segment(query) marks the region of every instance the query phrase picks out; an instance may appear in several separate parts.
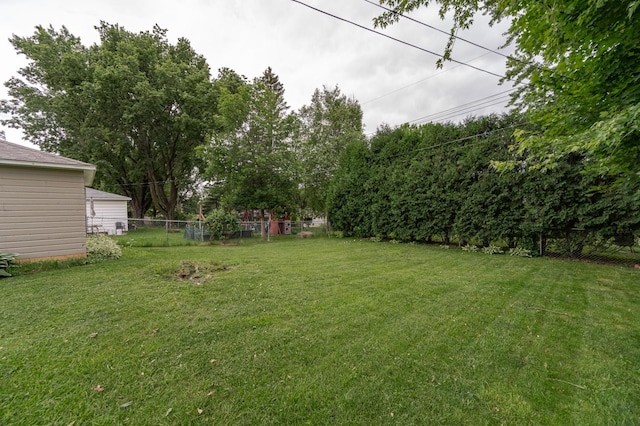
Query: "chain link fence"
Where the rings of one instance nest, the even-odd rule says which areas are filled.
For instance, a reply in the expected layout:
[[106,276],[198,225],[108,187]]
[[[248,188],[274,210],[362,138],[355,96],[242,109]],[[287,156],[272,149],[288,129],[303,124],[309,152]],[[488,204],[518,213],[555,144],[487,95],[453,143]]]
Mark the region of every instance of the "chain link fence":
[[511,246],[504,241],[484,245],[471,242],[465,242],[459,243],[454,240],[447,243],[434,239],[433,243],[438,244],[443,248],[460,247],[463,251],[482,252],[489,254],[508,254],[513,256],[532,257],[542,256],[572,260],[631,266],[640,268],[640,235],[629,232],[608,238],[603,238],[594,232],[582,229],[573,229],[566,231],[549,231],[548,236],[541,234],[526,240],[511,240]]
[[610,238],[602,238],[596,234],[583,229],[573,229],[556,235],[552,238],[546,238],[540,237],[538,251],[539,255],[604,263],[614,263],[632,266],[640,264],[640,235],[630,232],[622,233]]
[[[549,238],[541,235],[532,240],[527,250],[514,250],[509,248],[507,244],[497,244],[487,247],[468,245],[460,248],[468,250],[531,256],[544,256],[602,263],[618,264],[631,266],[640,265],[640,235],[628,232],[608,239],[600,238],[595,234],[580,228],[562,232],[554,231]],[[100,234],[114,236],[124,246],[174,246],[195,245],[211,241],[211,235],[202,221],[172,220],[145,218],[136,219],[108,218],[99,217],[87,222],[87,234]],[[312,232],[313,235],[327,235],[327,224],[324,219],[313,219],[298,221],[278,220],[264,221],[266,239]],[[243,221],[241,230],[232,235],[231,239],[241,239],[262,238],[261,221]],[[452,241],[446,247],[459,245]],[[432,241],[438,245],[443,242]]]
[[[115,237],[121,245],[132,247],[137,246],[149,247],[154,246],[175,246],[194,245],[211,241],[211,234],[203,221],[193,220],[174,220],[143,218],[117,218],[100,216],[87,219],[87,235],[107,235]],[[277,219],[263,222],[257,221],[241,221],[241,230],[231,235],[230,239],[242,239],[261,238],[263,224],[265,227],[265,237],[269,239],[296,235],[303,231],[311,232],[315,235],[322,235],[326,233],[326,222],[322,219],[295,221]]]

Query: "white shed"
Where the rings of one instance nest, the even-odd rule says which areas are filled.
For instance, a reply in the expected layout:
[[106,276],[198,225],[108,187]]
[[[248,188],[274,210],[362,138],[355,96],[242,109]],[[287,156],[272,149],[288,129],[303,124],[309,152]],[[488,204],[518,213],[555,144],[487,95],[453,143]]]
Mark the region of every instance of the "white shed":
[[131,198],[90,188],[86,188],[86,205],[87,233],[106,233],[110,235],[115,235],[124,233],[128,230],[127,213],[127,203]]

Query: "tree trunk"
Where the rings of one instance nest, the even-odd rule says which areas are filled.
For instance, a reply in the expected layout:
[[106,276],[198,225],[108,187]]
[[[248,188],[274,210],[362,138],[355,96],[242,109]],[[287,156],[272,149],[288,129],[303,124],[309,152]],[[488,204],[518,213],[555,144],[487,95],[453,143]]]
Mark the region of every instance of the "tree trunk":
[[165,183],[159,180],[155,173],[149,173],[149,178],[150,182],[149,185],[153,202],[156,208],[164,215],[167,220],[173,220],[175,217],[175,211],[177,206],[178,196],[177,187],[173,178],[169,184],[169,195],[168,197],[165,191]]
[[[149,191],[145,189],[142,185],[138,185],[134,188],[129,185],[121,184],[120,187],[125,195],[131,198],[130,207],[131,205],[131,216],[135,219],[143,219],[146,212],[151,207],[152,201]],[[135,224],[141,226],[142,222]]]
[[131,197],[131,212],[132,218],[139,219],[143,218],[146,211],[146,210],[143,206],[141,200],[137,199],[138,198]]

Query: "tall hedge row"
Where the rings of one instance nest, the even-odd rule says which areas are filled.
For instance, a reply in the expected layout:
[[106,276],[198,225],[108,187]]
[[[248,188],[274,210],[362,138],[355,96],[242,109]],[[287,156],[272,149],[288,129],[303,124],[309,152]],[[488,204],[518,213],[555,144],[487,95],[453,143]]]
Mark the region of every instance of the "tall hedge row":
[[[506,244],[512,247],[538,248],[540,243],[552,239],[566,240],[574,254],[579,253],[586,242],[630,235],[640,228],[640,211],[638,201],[626,195],[624,187],[615,184],[616,176],[603,176],[584,172],[590,161],[578,152],[561,158],[554,167],[545,169],[528,167],[508,148],[514,143],[513,134],[515,127],[527,126],[518,115],[492,115],[465,121],[460,124],[432,124],[379,129],[371,140],[350,145],[342,157],[328,196],[328,212],[333,228],[358,237],[376,237],[408,241],[430,241],[436,238],[447,243],[454,240],[462,244]],[[491,161],[512,161],[517,166],[508,171],[498,171]]]

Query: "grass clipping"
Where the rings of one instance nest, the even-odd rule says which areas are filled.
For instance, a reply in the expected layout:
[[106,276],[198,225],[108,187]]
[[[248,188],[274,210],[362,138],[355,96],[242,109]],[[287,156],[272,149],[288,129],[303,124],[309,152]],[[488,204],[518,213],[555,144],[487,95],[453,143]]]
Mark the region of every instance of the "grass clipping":
[[228,266],[219,264],[212,262],[206,262],[182,261],[177,269],[173,274],[175,277],[182,281],[188,281],[196,285],[201,285],[205,282],[213,278],[216,273],[227,271],[230,269]]

